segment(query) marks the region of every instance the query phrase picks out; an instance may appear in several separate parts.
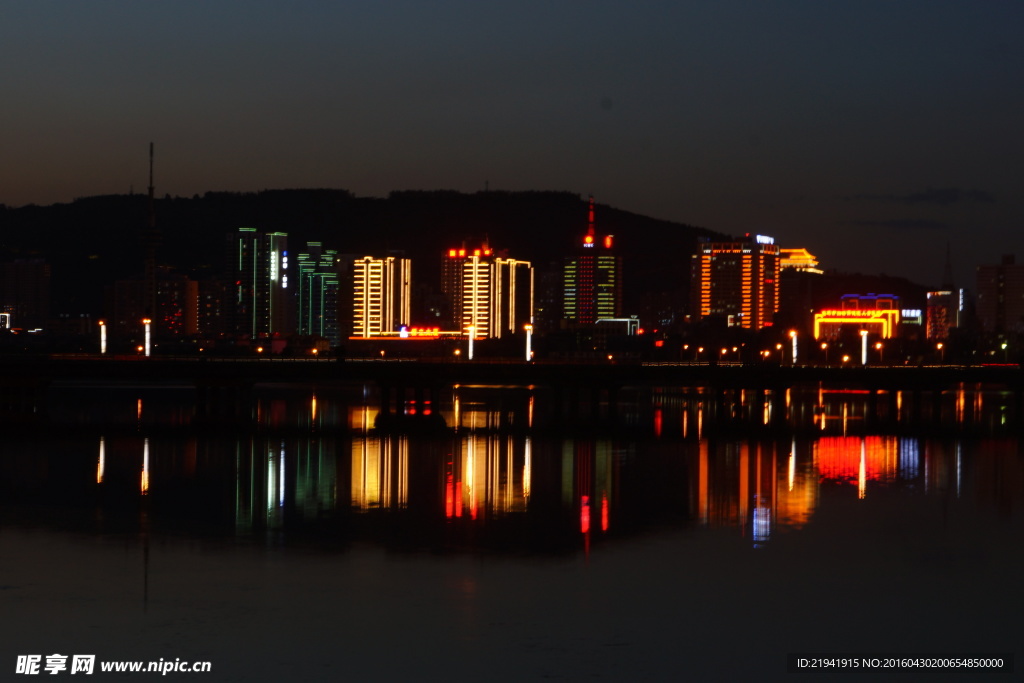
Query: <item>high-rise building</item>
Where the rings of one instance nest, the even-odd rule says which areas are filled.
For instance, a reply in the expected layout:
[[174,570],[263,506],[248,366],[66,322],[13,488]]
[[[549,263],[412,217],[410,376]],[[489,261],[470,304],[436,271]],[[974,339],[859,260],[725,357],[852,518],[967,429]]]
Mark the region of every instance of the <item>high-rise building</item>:
[[[158,339],[195,335],[198,331],[199,306],[198,283],[183,274],[175,273],[168,267],[158,267],[153,274],[155,278],[155,306],[151,310],[148,301],[148,285],[145,276],[141,279],[116,281],[109,293],[106,306],[109,317],[107,323],[110,334],[116,338],[129,338],[143,334],[143,318],[152,320],[154,336]],[[155,314],[148,311],[155,310]]]
[[524,325],[533,323],[534,287],[534,272],[531,262],[496,255],[487,244],[475,249],[449,249],[442,266],[442,290],[448,301],[451,314],[450,324],[453,330],[466,332],[473,327],[476,337],[497,338],[522,331]]
[[1024,265],[1016,264],[1014,255],[1004,255],[999,265],[982,265],[977,267],[977,293],[976,306],[977,314],[983,330],[990,333],[1018,333],[1024,331]]
[[927,292],[926,325],[926,335],[928,339],[945,339],[949,337],[950,330],[960,327],[965,301],[965,293],[963,289],[943,289],[943,290]]
[[410,325],[411,291],[411,263],[409,259],[390,256],[382,259],[367,256],[353,261],[353,319],[352,336],[356,338],[367,338],[400,331],[402,325]]
[[233,282],[232,300],[229,305],[231,322],[228,328],[234,333],[252,338],[293,332],[294,327],[291,323],[292,311],[292,300],[289,295],[287,233],[280,232],[260,233],[254,228],[245,227],[231,233],[227,240],[227,270],[229,282]]
[[622,308],[622,277],[621,258],[614,253],[614,235],[597,236],[595,228],[594,202],[591,196],[588,209],[588,231],[581,239],[574,254],[565,259],[563,270],[563,318],[577,323],[592,324],[601,319],[619,318]]
[[48,325],[50,316],[50,289],[51,267],[44,259],[34,258],[32,259],[20,259],[0,264],[0,312],[8,313],[10,325],[16,328],[31,329],[44,328]]
[[701,244],[693,258],[692,274],[694,298],[693,309],[698,319],[716,316],[723,318],[728,325],[757,330],[773,324],[773,316],[778,310],[778,284],[780,272],[779,250],[772,237],[748,234],[740,241]]
[[340,282],[337,266],[337,252],[333,250],[325,250],[320,242],[307,242],[307,251],[297,254],[298,286],[294,287],[297,296],[298,332],[303,335],[314,335],[328,339],[333,347],[341,344],[341,335],[338,323],[339,288]]

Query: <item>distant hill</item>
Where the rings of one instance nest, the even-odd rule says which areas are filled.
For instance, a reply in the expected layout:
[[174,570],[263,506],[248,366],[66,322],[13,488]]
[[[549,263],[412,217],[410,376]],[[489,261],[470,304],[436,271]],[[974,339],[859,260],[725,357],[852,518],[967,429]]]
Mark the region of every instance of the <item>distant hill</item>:
[[[507,249],[510,256],[533,261],[538,270],[552,272],[586,230],[587,199],[568,192],[512,192],[398,191],[385,198],[357,197],[344,190],[308,189],[242,193],[212,192],[187,198],[166,196],[155,200],[156,224],[162,239],[157,251],[157,261],[200,277],[217,275],[223,267],[225,234],[238,227],[249,226],[268,231],[287,231],[291,250],[301,250],[306,240],[317,240],[345,255],[383,255],[389,250],[400,250],[413,260],[414,278],[437,287],[441,257],[448,248],[488,240],[493,249]],[[149,197],[137,194],[90,197],[44,207],[0,208],[0,259],[43,257],[52,264],[53,313],[102,313],[102,288],[118,279],[140,277],[142,269],[141,231],[147,224]],[[613,233],[624,260],[625,304],[628,313],[642,314],[654,302],[668,300],[685,302],[689,287],[689,258],[701,236],[719,240],[723,235],[689,225],[655,219],[599,204],[595,214],[599,234]]]

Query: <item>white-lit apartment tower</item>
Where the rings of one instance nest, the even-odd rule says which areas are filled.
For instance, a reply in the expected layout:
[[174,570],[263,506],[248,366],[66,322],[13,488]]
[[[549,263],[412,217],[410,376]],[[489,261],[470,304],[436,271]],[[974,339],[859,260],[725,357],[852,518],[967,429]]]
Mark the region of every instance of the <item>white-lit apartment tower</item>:
[[577,252],[566,259],[563,268],[563,318],[582,324],[592,324],[601,319],[618,318],[621,313],[622,303],[621,260],[613,251],[613,235],[600,236],[596,234],[594,216],[594,202],[591,196],[588,211],[588,232],[581,240]]
[[410,321],[411,295],[410,277],[411,273],[410,259],[391,257],[380,259],[367,256],[353,261],[353,325],[352,336],[356,338],[370,338],[381,334],[399,332],[401,325],[408,325]]
[[457,331],[466,332],[472,327],[479,338],[497,338],[522,331],[525,325],[533,323],[534,289],[534,272],[531,262],[497,256],[485,245],[477,249],[449,249],[442,268],[442,290],[448,298],[452,313],[452,324],[457,325]]
[[773,238],[761,235],[747,235],[742,241],[702,244],[695,255],[693,271],[694,307],[697,319],[720,315],[730,325],[756,330],[771,325],[778,308],[778,283],[780,272],[779,249]]

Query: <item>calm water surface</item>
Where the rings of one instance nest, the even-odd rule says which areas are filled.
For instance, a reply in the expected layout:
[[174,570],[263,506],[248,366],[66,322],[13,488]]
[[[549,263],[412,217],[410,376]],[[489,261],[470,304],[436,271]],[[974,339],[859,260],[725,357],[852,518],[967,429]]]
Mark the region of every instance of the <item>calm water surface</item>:
[[[19,654],[86,653],[110,660],[209,660],[214,672],[178,677],[193,680],[659,680],[818,679],[812,674],[786,674],[786,654],[794,652],[1017,652],[1024,609],[1024,458],[1009,407],[997,392],[961,391],[934,399],[915,423],[901,396],[880,406],[858,393],[806,391],[760,403],[738,395],[723,401],[696,390],[667,390],[630,397],[620,408],[625,429],[533,429],[548,408],[529,391],[462,388],[445,405],[408,402],[400,408],[411,430],[374,430],[379,410],[366,392],[267,389],[242,408],[248,429],[218,429],[197,419],[189,392],[126,387],[102,390],[78,387],[55,393],[44,430],[14,430],[6,437],[0,462],[0,592],[5,680]],[[771,412],[785,411],[783,429]],[[952,673],[941,680],[975,680]]]

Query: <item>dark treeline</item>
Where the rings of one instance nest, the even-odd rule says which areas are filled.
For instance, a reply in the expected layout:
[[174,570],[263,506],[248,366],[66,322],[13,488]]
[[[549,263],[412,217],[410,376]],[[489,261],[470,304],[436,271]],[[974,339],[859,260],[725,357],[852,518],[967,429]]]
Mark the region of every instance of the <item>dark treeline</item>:
[[[507,250],[510,257],[532,261],[539,273],[560,271],[562,259],[587,230],[587,198],[568,192],[517,192],[397,191],[384,198],[357,197],[342,189],[294,189],[246,193],[210,192],[188,198],[165,195],[155,200],[156,225],[160,235],[157,261],[199,279],[217,275],[223,268],[225,234],[241,226],[288,233],[290,249],[298,251],[311,239],[348,256],[382,255],[398,250],[413,259],[414,278],[423,284],[436,287],[442,256],[448,248],[488,241],[495,250]],[[0,207],[0,259],[43,258],[52,265],[53,312],[101,313],[104,287],[116,280],[140,277],[143,265],[142,232],[148,222],[149,202],[146,194],[96,196],[50,206]],[[699,236],[718,237],[715,233],[692,226],[650,218],[598,204],[596,219],[599,234],[614,234],[624,265],[626,312],[640,315],[661,300],[685,301],[689,288],[689,260]]]

